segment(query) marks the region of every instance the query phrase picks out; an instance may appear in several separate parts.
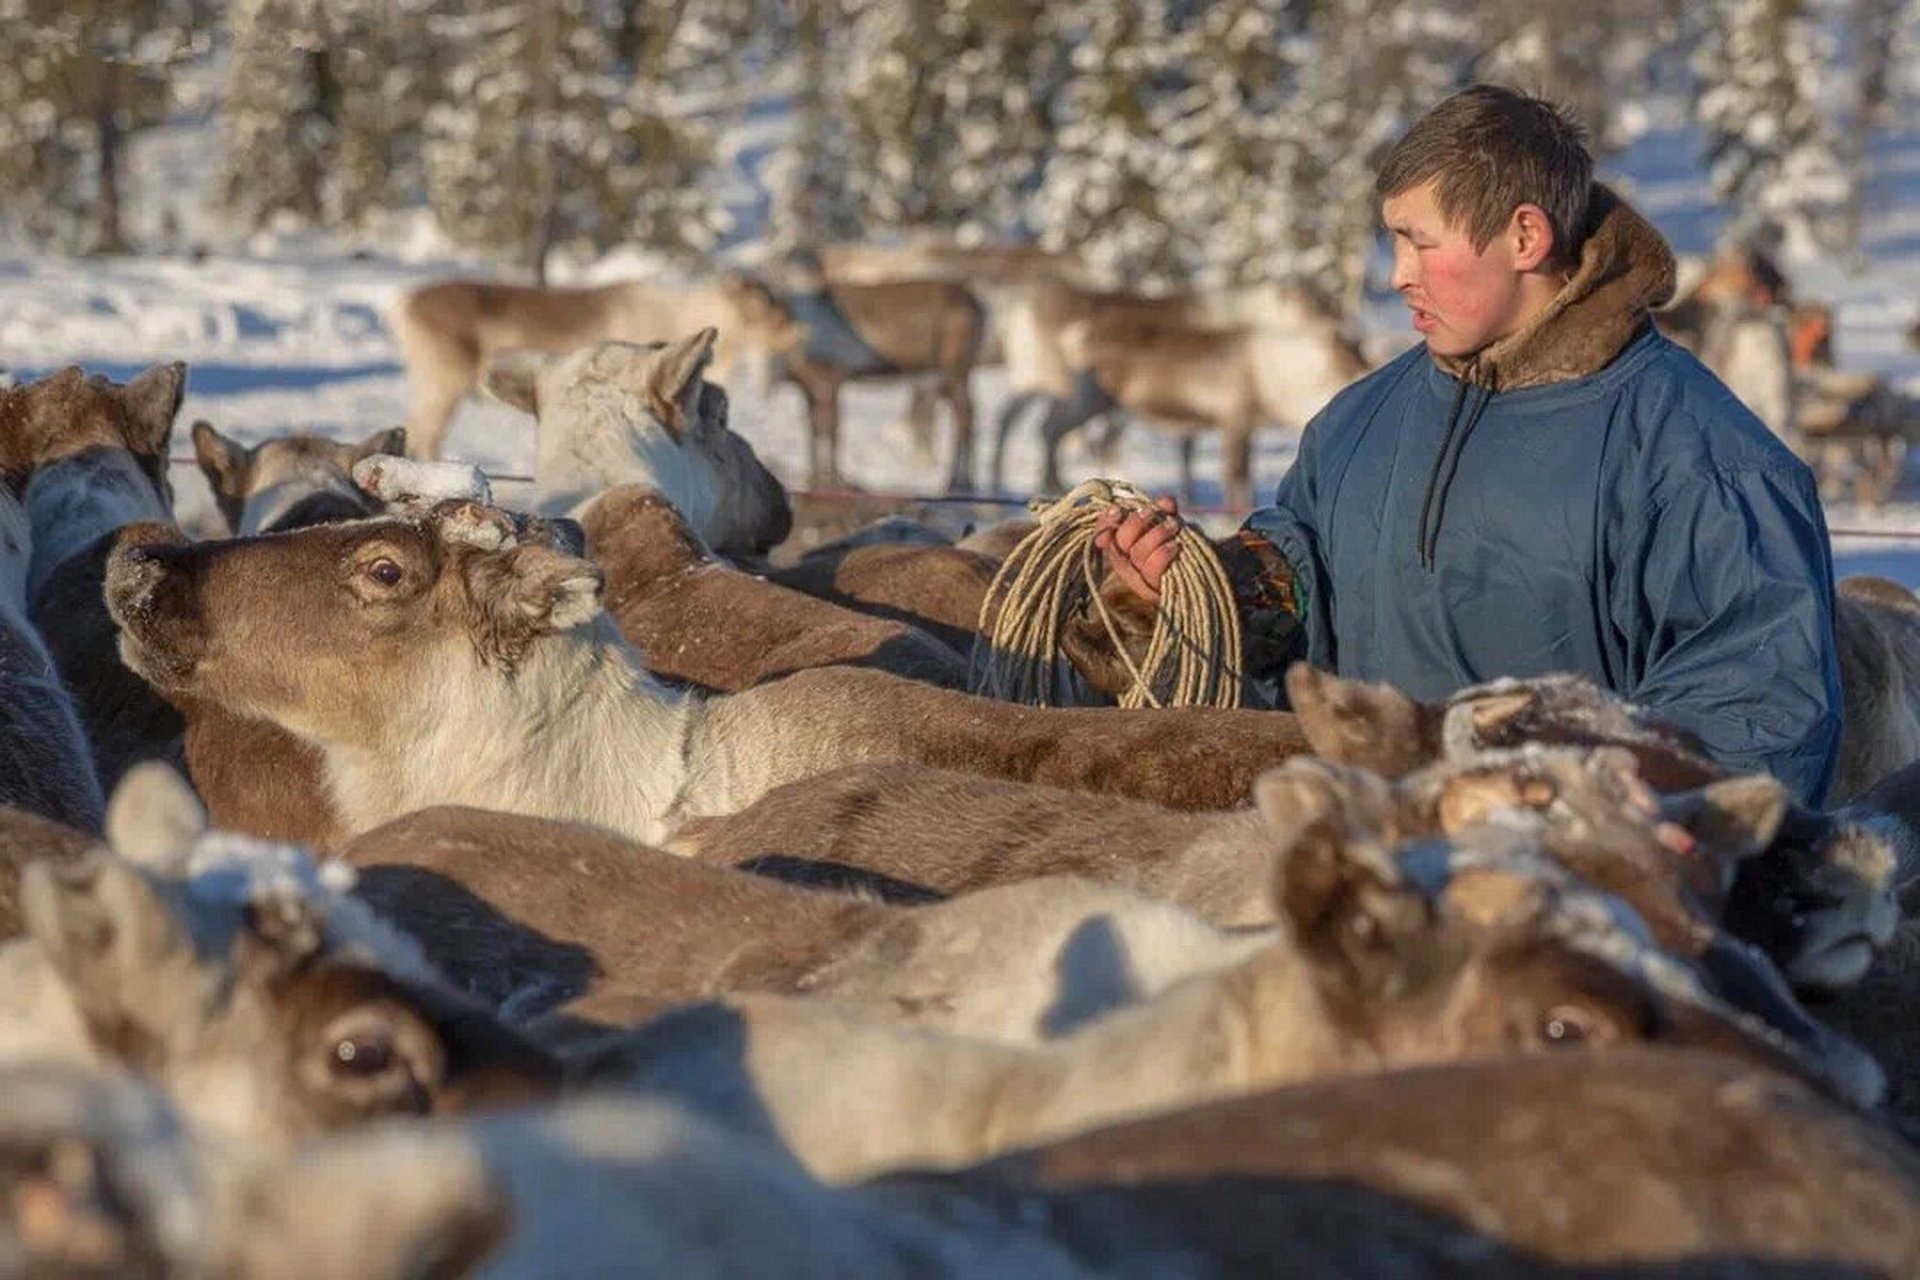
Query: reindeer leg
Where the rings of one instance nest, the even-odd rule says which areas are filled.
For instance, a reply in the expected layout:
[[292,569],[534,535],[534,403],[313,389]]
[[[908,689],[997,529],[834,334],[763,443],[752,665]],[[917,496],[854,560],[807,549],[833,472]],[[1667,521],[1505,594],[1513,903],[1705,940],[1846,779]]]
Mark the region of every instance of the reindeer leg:
[[1252,506],[1250,475],[1251,470],[1252,430],[1250,425],[1235,425],[1227,428],[1222,438],[1223,468],[1225,477],[1224,496],[1228,507],[1244,510]]
[[1194,464],[1197,446],[1197,436],[1192,431],[1181,435],[1178,440],[1179,473],[1178,500],[1184,506],[1191,506],[1195,501],[1195,471]]
[[451,421],[467,391],[466,385],[455,385],[452,380],[437,380],[417,382],[413,393],[406,424],[409,457],[431,460],[439,458]]
[[825,487],[832,483],[836,469],[836,451],[831,443],[837,431],[833,418],[837,416],[837,405],[830,389],[803,382],[801,386],[806,402],[809,424],[809,486],[815,488]]
[[911,384],[911,399],[908,414],[908,422],[915,458],[930,464],[934,458],[935,440],[935,414],[941,389],[937,384],[915,380]]
[[1100,431],[1099,436],[1092,448],[1095,459],[1102,470],[1110,471],[1117,465],[1120,446],[1126,427],[1126,417],[1118,412],[1110,411],[1097,416]]
[[1054,400],[1041,427],[1044,453],[1043,488],[1050,492],[1063,492],[1067,486],[1062,482],[1059,467],[1060,445],[1065,436],[1078,429],[1095,416],[1114,407],[1113,401],[1102,391],[1089,373],[1081,371],[1076,377],[1072,395],[1066,400]]
[[974,411],[971,399],[968,371],[963,370],[944,384],[944,392],[951,411],[954,437],[948,484],[948,493],[973,493]]

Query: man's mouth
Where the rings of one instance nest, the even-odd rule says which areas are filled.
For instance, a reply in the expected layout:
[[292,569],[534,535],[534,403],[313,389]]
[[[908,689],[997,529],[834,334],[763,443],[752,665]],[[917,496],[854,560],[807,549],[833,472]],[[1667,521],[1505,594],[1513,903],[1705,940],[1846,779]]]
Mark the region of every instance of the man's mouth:
[[1417,307],[1411,307],[1412,323],[1414,328],[1421,333],[1431,333],[1437,326],[1437,318],[1430,312]]

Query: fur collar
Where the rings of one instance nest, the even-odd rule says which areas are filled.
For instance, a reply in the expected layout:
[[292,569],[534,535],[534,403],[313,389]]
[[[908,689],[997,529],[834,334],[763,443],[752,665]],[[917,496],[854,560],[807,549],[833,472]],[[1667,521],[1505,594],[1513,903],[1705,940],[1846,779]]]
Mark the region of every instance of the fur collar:
[[1574,274],[1552,301],[1521,330],[1470,357],[1434,357],[1446,372],[1492,390],[1507,390],[1584,378],[1607,366],[1651,322],[1650,311],[1671,299],[1675,284],[1675,258],[1659,232],[1606,186],[1595,184],[1590,202],[1589,227]]

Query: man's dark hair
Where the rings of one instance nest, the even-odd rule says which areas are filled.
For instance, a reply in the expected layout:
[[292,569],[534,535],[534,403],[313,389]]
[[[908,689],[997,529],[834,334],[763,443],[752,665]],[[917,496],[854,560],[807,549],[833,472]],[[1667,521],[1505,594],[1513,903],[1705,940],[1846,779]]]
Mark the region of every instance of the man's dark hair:
[[1554,233],[1554,265],[1575,264],[1586,229],[1593,165],[1582,128],[1550,102],[1510,88],[1478,84],[1447,98],[1415,123],[1390,151],[1376,180],[1376,199],[1384,201],[1437,178],[1438,207],[1451,225],[1465,228],[1476,249],[1484,249],[1508,224],[1516,207],[1527,202],[1543,209]]

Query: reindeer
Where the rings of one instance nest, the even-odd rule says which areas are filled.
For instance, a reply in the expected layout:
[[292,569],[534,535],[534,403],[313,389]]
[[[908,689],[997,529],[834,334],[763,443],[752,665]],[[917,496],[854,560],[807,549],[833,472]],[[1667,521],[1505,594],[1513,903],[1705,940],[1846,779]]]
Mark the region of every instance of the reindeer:
[[741,996],[664,1015],[630,1037],[616,1050],[634,1084],[667,1093],[737,1124],[768,1130],[819,1175],[835,1181],[902,1167],[950,1166],[1112,1120],[1324,1075],[1489,1054],[1610,1048],[1649,1040],[1714,1049],[1770,1068],[1805,1072],[1846,1097],[1872,1105],[1884,1082],[1869,1058],[1850,1046],[1819,1060],[1717,1000],[1693,972],[1645,941],[1623,905],[1584,887],[1540,856],[1534,830],[1510,824],[1468,830],[1449,845],[1417,845],[1396,858],[1380,840],[1346,830],[1337,814],[1299,823],[1273,877],[1281,940],[1231,967],[1204,973],[1037,1048],[976,1044],[852,1017],[825,1004],[768,996]]
[[[655,843],[688,817],[736,811],[778,783],[858,761],[900,759],[1138,797],[1185,808],[1230,807],[1243,801],[1260,770],[1303,749],[1291,717],[1270,712],[1055,710],[996,703],[870,671],[821,668],[713,700],[673,694],[649,676],[601,606],[603,571],[506,511],[452,500],[419,517],[394,517],[188,547],[121,547],[106,592],[127,660],[158,687],[280,724],[320,748],[333,801],[349,834],[431,803],[475,803],[510,811],[595,821]],[[298,591],[302,608],[288,609],[285,592]]]
[[739,356],[732,348],[738,325],[723,293],[711,284],[681,286],[648,280],[629,280],[592,288],[531,287],[491,281],[457,280],[432,283],[405,294],[388,315],[412,389],[406,426],[413,456],[430,459],[441,456],[447,429],[462,398],[478,384],[483,369],[496,352],[515,347],[557,354],[609,340],[648,344],[707,325],[728,334],[728,348],[718,353],[722,367],[730,368]]
[[[1630,752],[1645,783],[1663,794],[1696,789],[1726,776],[1690,735],[1579,677],[1566,676],[1500,681],[1459,691],[1439,703],[1418,703],[1387,685],[1343,680],[1298,663],[1287,675],[1288,698],[1315,755],[1395,776],[1442,754],[1454,756],[1534,742],[1607,744]],[[1858,981],[1890,936],[1898,916],[1892,898],[1897,868],[1917,864],[1911,850],[1920,845],[1920,812],[1878,809],[1871,795],[1830,814],[1791,807],[1767,856],[1745,860],[1724,892],[1726,904],[1773,902],[1771,908],[1727,921],[1730,932],[1760,940],[1798,990],[1839,990]]]
[[[1192,974],[1232,964],[1272,942],[1272,932],[1226,933],[1167,903],[1065,876],[1030,881],[915,909],[804,889],[738,870],[703,865],[581,825],[468,809],[437,808],[410,815],[352,840],[341,854],[359,872],[356,893],[419,942],[437,969],[516,1020],[566,1004],[568,1014],[594,1017],[644,1000],[650,1008],[740,990],[827,997],[871,1011],[871,1015],[1013,1043],[1030,1043],[1162,990]],[[1265,864],[1273,833],[1259,830],[1242,842],[1243,857]]]
[[196,420],[190,430],[197,461],[213,493],[216,504],[230,531],[243,536],[373,515],[379,510],[378,504],[353,482],[353,467],[365,457],[405,454],[406,429],[397,427],[372,434],[357,444],[347,444],[304,432],[269,438],[249,447],[227,437],[205,420]]
[[987,555],[953,546],[884,542],[812,551],[790,566],[770,570],[768,580],[854,611],[915,626],[963,655],[970,655],[978,630],[981,609],[1000,562]]
[[558,357],[517,349],[500,351],[487,363],[483,380],[489,394],[537,418],[538,443],[535,476],[543,511],[573,514],[608,487],[629,482],[646,484],[664,495],[704,543],[725,555],[758,556],[787,536],[793,520],[784,487],[761,463],[749,442],[729,429],[727,393],[702,377],[712,361],[717,335],[711,327],[674,343],[633,344],[606,342]]
[[[1089,368],[1087,340],[1105,333],[1107,345],[1125,345],[1132,335],[1166,333],[1172,359],[1179,360],[1179,346],[1193,347],[1199,339],[1172,336],[1252,330],[1264,335],[1259,353],[1280,362],[1261,381],[1270,412],[1287,425],[1301,426],[1331,395],[1370,367],[1334,318],[1303,292],[1272,284],[1215,293],[1192,292],[1158,297],[1090,290],[1070,282],[1043,278],[1035,284],[1010,323],[1009,397],[998,418],[990,481],[995,490],[1002,486],[1004,448],[1013,428],[1037,403],[1048,406],[1041,428],[1045,456],[1040,485],[1050,493],[1064,490],[1057,456],[1064,436],[1124,403],[1110,386],[1104,388]],[[1177,407],[1174,417],[1190,421],[1194,409],[1190,403]],[[1120,355],[1110,356],[1110,372],[1118,374]],[[1196,397],[1190,388],[1181,395],[1189,402]],[[1219,402],[1220,393],[1209,390],[1205,396]]]
[[411,945],[324,881],[297,850],[205,837],[204,812],[171,769],[150,763],[131,773],[110,807],[107,836],[116,853],[100,850],[60,864],[35,864],[23,870],[20,893],[27,937],[7,947],[6,1012],[14,1021],[6,1052],[17,1059],[37,1052],[139,1068],[164,1084],[172,1098],[198,1122],[221,1134],[272,1145],[379,1115],[450,1111],[549,1094],[560,1084],[557,1064],[442,984]]
[[28,617],[26,590],[31,556],[30,529],[26,511],[12,493],[0,487],[0,805],[23,808],[46,819],[87,830],[98,830],[105,805],[88,743],[73,704],[42,638]]
[[105,794],[138,759],[176,759],[182,723],[177,713],[122,664],[115,652],[115,629],[105,610],[102,583],[106,562],[118,538],[172,527],[172,491],[166,475],[169,440],[185,386],[185,365],[176,363],[151,367],[122,386],[71,367],[34,383],[0,391],[0,475],[24,503],[32,548],[25,585],[26,608],[69,693],[88,740],[98,781]]
[[662,495],[639,485],[622,485],[602,494],[582,514],[590,554],[607,574],[606,604],[627,640],[643,654],[650,672],[711,691],[735,691],[800,670],[828,666],[852,666],[885,671],[950,689],[967,687],[967,662],[913,626],[866,615],[734,569],[714,557]]
[[948,492],[971,492],[973,487],[973,405],[969,383],[986,331],[985,313],[980,303],[963,285],[941,280],[896,281],[882,284],[830,286],[819,276],[801,280],[793,291],[781,291],[759,277],[734,273],[721,282],[723,290],[737,312],[748,341],[770,353],[781,377],[799,387],[808,409],[810,437],[809,486],[817,488],[844,484],[839,470],[840,390],[845,382],[930,374],[936,379],[939,397],[946,400],[953,420],[954,444],[948,474]]

